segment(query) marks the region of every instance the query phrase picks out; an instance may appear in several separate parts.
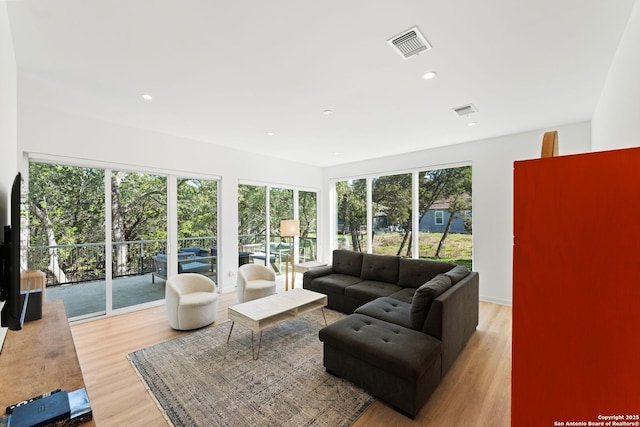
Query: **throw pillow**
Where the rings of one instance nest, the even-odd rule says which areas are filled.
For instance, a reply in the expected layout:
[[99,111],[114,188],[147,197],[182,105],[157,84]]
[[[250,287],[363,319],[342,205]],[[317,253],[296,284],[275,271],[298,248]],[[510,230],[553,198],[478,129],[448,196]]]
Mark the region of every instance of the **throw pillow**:
[[470,271],[467,267],[462,265],[458,265],[449,271],[443,274],[445,275],[451,279],[452,285],[454,285],[464,278],[465,277],[470,273]]
[[417,289],[414,295],[411,305],[410,317],[412,328],[418,330],[422,330],[429,311],[434,300],[451,287],[452,285],[451,279],[443,274],[439,274],[434,278]]
[[455,264],[447,262],[429,260],[401,258],[399,265],[399,275],[397,284],[404,288],[410,287],[416,289],[433,278],[438,274],[444,273],[455,267]]

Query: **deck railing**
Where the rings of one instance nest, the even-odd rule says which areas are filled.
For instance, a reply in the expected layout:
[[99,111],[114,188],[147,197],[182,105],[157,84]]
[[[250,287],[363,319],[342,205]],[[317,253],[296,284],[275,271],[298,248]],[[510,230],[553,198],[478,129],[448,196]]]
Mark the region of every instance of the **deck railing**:
[[[53,286],[99,280],[106,280],[106,243],[94,243],[48,246],[34,246],[28,248],[28,268],[34,270],[40,270],[46,272],[46,286]],[[147,274],[155,271],[155,264],[153,258],[156,254],[166,253],[167,241],[163,240],[143,240],[116,242],[112,243],[112,269],[114,277],[121,277]],[[182,249],[193,247],[199,247],[207,250],[217,246],[217,236],[201,236],[203,237],[182,238],[178,239],[178,247]],[[300,256],[301,260],[315,259],[317,251],[316,238],[300,238]],[[248,245],[264,244],[265,237],[257,235],[244,235],[239,237],[239,246]]]

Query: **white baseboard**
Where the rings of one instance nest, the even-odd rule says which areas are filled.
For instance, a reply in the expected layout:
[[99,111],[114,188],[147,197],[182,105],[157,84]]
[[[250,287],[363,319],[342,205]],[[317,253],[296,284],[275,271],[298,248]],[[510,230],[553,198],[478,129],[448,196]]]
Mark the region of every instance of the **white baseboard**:
[[479,299],[482,301],[492,303],[509,306],[512,306],[512,301],[508,300],[505,300],[497,298],[488,297],[480,295]]

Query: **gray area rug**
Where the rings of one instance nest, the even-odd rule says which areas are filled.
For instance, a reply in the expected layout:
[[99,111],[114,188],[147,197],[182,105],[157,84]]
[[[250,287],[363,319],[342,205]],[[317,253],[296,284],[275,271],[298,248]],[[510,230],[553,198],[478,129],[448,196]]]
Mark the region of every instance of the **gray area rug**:
[[[226,342],[231,322],[195,331],[181,337],[131,353],[128,357],[170,423],[176,426],[324,426],[328,427],[349,426],[365,411],[374,400],[372,396],[348,382],[326,373],[322,363],[322,344],[318,338],[318,330],[325,325],[321,311],[317,310],[263,331],[259,360],[252,360],[251,331],[238,323],[234,327],[230,342]],[[345,315],[324,309],[329,324]],[[255,344],[257,349],[259,333],[255,333]]]

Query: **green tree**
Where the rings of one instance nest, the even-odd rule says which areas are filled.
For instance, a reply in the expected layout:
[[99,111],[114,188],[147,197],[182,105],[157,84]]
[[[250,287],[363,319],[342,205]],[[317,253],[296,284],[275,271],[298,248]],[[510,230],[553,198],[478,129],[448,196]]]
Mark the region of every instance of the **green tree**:
[[[386,219],[386,226],[398,226],[407,231],[411,231],[412,197],[412,174],[406,174],[382,176],[373,179],[372,184],[372,207],[374,216],[384,216]],[[396,253],[399,255],[402,249],[401,245]]]
[[217,236],[217,181],[180,178],[177,183],[178,238],[213,236]]
[[252,240],[256,236],[262,236],[263,244],[266,233],[266,186],[242,185],[238,185],[238,232],[241,244],[259,243]]
[[280,237],[280,221],[286,219],[293,219],[293,190],[289,189],[275,188],[271,188],[269,200],[270,208],[270,233],[272,237]]
[[352,250],[362,252],[361,243],[365,236],[360,231],[361,226],[366,224],[366,179],[360,179],[358,180],[336,182],[336,187],[338,222],[338,231],[343,237],[348,234],[351,236]]
[[166,206],[167,200],[166,177],[148,174],[114,171],[111,176],[112,216],[112,235],[116,253],[114,275],[123,275],[129,273],[129,242],[144,239],[166,239],[167,235],[166,229],[167,213]]
[[[449,205],[448,209],[449,217],[443,233],[435,253],[435,257],[439,257],[445,241],[449,233],[450,228],[456,214],[471,209],[472,180],[471,167],[462,167],[450,169],[451,176],[444,191],[448,199]],[[469,227],[466,223],[465,228]]]
[[68,282],[67,275],[81,261],[87,268],[100,269],[103,259],[97,255],[88,255],[82,260],[76,260],[73,255],[59,250],[57,245],[74,244],[92,242],[104,242],[104,170],[96,169],[31,162],[29,166],[29,209],[31,213],[29,220],[30,247],[49,247],[46,253],[37,254],[38,259],[30,260],[30,267],[46,269],[61,283]]

